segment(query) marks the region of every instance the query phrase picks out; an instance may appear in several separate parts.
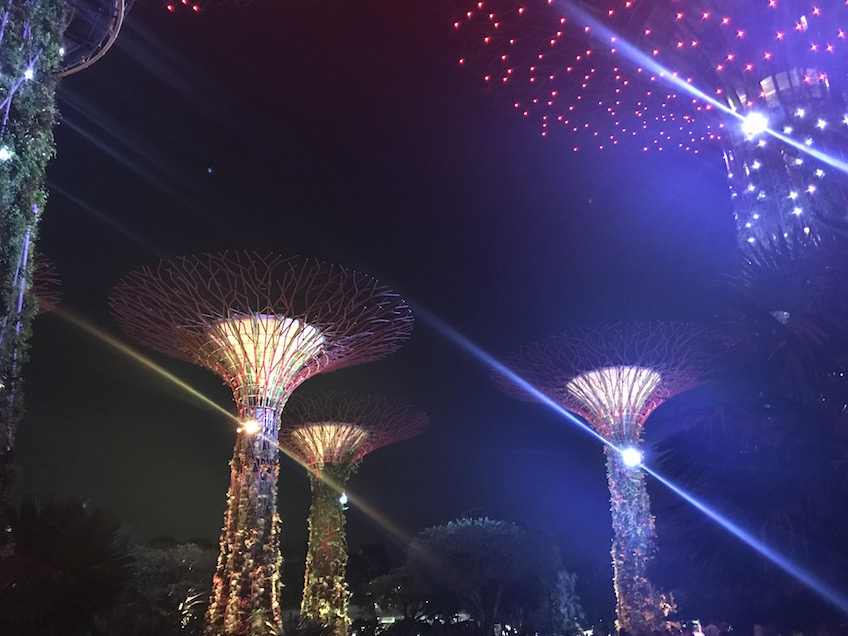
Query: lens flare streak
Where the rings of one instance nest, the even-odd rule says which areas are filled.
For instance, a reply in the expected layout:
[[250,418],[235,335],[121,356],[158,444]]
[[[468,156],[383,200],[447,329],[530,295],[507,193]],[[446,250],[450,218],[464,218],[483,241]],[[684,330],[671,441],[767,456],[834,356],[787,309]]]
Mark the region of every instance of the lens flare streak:
[[[677,485],[642,463],[640,467],[671,491],[778,567],[796,579],[844,612],[848,614],[848,597],[828,585],[816,576],[788,559],[776,550],[761,542],[734,522],[712,509]],[[428,311],[418,307],[415,312],[439,333],[481,362],[514,382],[541,402],[607,446],[621,453],[626,450],[617,447],[603,438],[583,422],[542,392],[506,367],[471,341]]]
[[[615,41],[620,52],[635,65],[650,69],[663,81],[716,108],[739,121],[740,126],[745,122],[746,116],[729,107],[726,103],[717,100],[681,78],[673,71],[660,64],[653,58],[625,39],[573,3],[567,2],[557,2],[564,13],[588,25],[590,33],[603,42]],[[776,131],[766,128],[762,131],[797,150],[848,175],[848,163],[826,153],[819,151]]]
[[848,615],[848,597],[826,584],[813,574],[792,562],[777,551],[759,540],[741,527],[724,516],[715,511],[699,500],[655,471],[643,465],[645,471],[671,491],[692,505],[706,516],[784,571],[830,602]]
[[132,359],[153,372],[172,383],[208,408],[223,415],[236,424],[240,424],[238,418],[232,413],[207,397],[145,356],[132,349],[87,320],[65,309],[57,308],[56,314],[93,337]]

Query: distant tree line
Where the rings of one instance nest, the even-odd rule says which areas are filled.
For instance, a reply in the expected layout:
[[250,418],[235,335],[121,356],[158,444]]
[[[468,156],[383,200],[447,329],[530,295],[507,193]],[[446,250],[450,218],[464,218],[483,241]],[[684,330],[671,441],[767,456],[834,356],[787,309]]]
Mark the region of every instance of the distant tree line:
[[585,617],[575,589],[576,576],[564,569],[558,548],[547,534],[512,523],[484,518],[462,518],[421,532],[409,545],[404,563],[372,581],[370,585],[370,597],[380,616],[395,618],[384,631],[392,636],[447,633],[491,635],[499,630],[505,634],[568,634],[576,632]]
[[[13,517],[18,549],[15,554],[0,560],[0,633],[11,636],[38,634],[45,636],[201,636],[217,555],[215,548],[203,541],[180,543],[172,539],[154,540],[150,546],[132,546],[115,517],[81,503],[24,502]],[[394,567],[385,549],[373,545],[351,556],[353,600],[360,610],[352,628],[361,636],[402,636],[422,634],[494,634],[496,624],[503,634],[567,635],[576,632],[584,617],[575,588],[576,576],[563,568],[558,548],[548,534],[516,524],[484,518],[462,519],[424,530],[408,545],[405,563]],[[282,633],[300,636],[327,636],[326,630],[292,616]],[[290,599],[298,599],[297,588],[302,581],[289,580]],[[268,636],[279,633],[269,627]]]

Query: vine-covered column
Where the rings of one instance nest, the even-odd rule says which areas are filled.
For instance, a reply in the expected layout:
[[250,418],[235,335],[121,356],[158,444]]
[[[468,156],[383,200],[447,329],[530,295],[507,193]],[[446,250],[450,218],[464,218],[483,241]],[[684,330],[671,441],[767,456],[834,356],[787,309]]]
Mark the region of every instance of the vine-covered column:
[[[654,551],[655,527],[645,483],[645,473],[637,466],[627,466],[618,450],[607,446],[605,450],[613,530],[612,557],[614,572],[614,589],[616,597],[616,613],[620,629],[630,632],[647,631],[664,628],[665,624],[659,598],[648,579],[648,565]],[[621,446],[636,446],[636,442]]]
[[53,126],[56,112],[55,95],[66,11],[65,0],[4,0],[0,9],[0,283],[2,287],[0,317],[0,555],[9,550],[11,545],[8,511],[14,474],[14,446],[16,430],[23,411],[20,377],[21,368],[26,359],[32,319],[37,309],[31,297],[26,295],[32,276],[32,259],[39,221],[46,203],[45,170],[54,153]]
[[340,500],[340,494],[356,467],[345,464],[333,464],[327,463],[311,474],[312,498],[309,521],[309,542],[307,552],[304,591],[301,608],[301,614],[321,624],[332,628],[335,636],[347,636],[349,620],[347,613],[349,596],[348,586],[345,578],[348,555],[345,528],[345,518],[343,505]]
[[281,589],[279,574],[281,562],[279,550],[279,518],[276,507],[279,451],[276,441],[278,432],[278,414],[272,409],[261,408],[255,413],[258,431],[240,430],[231,463],[231,479],[224,525],[220,541],[220,554],[213,582],[212,602],[207,615],[207,634],[249,635],[265,631],[268,622],[279,626],[281,619],[279,600]]

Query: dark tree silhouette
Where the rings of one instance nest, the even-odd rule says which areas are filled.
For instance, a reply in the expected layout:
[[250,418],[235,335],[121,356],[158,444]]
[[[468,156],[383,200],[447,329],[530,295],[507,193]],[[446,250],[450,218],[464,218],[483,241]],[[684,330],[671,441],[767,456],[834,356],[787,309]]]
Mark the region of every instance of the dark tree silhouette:
[[530,530],[516,524],[484,518],[464,518],[424,530],[411,543],[408,553],[408,569],[415,586],[422,585],[428,599],[444,602],[452,596],[454,605],[448,600],[448,616],[454,607],[469,611],[481,635],[490,636],[494,624],[508,618],[518,623],[528,610],[537,606],[541,596],[548,595],[561,567],[559,551],[547,536],[540,532]]
[[20,635],[70,636],[88,633],[94,626],[98,615],[106,612],[117,602],[130,576],[132,560],[118,520],[101,510],[91,510],[83,503],[37,503],[25,501],[13,517],[12,525],[16,543],[16,553],[0,561],[0,614],[2,618],[3,634]]

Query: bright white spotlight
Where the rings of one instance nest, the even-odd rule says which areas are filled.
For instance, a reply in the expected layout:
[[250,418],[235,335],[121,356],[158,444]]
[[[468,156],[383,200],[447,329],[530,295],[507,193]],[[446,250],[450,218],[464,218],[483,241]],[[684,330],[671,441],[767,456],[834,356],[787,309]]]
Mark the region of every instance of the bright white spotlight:
[[749,114],[742,120],[741,127],[743,133],[748,139],[753,138],[764,132],[768,129],[768,117],[760,112],[753,112]]
[[342,507],[343,510],[347,510],[348,506],[348,497],[345,492],[342,492],[339,498],[339,502]]
[[621,451],[621,456],[624,463],[627,467],[634,467],[639,466],[642,462],[642,453],[636,447],[627,447]]
[[250,419],[243,422],[242,429],[246,435],[254,435],[259,432],[260,426],[258,422],[254,419]]

